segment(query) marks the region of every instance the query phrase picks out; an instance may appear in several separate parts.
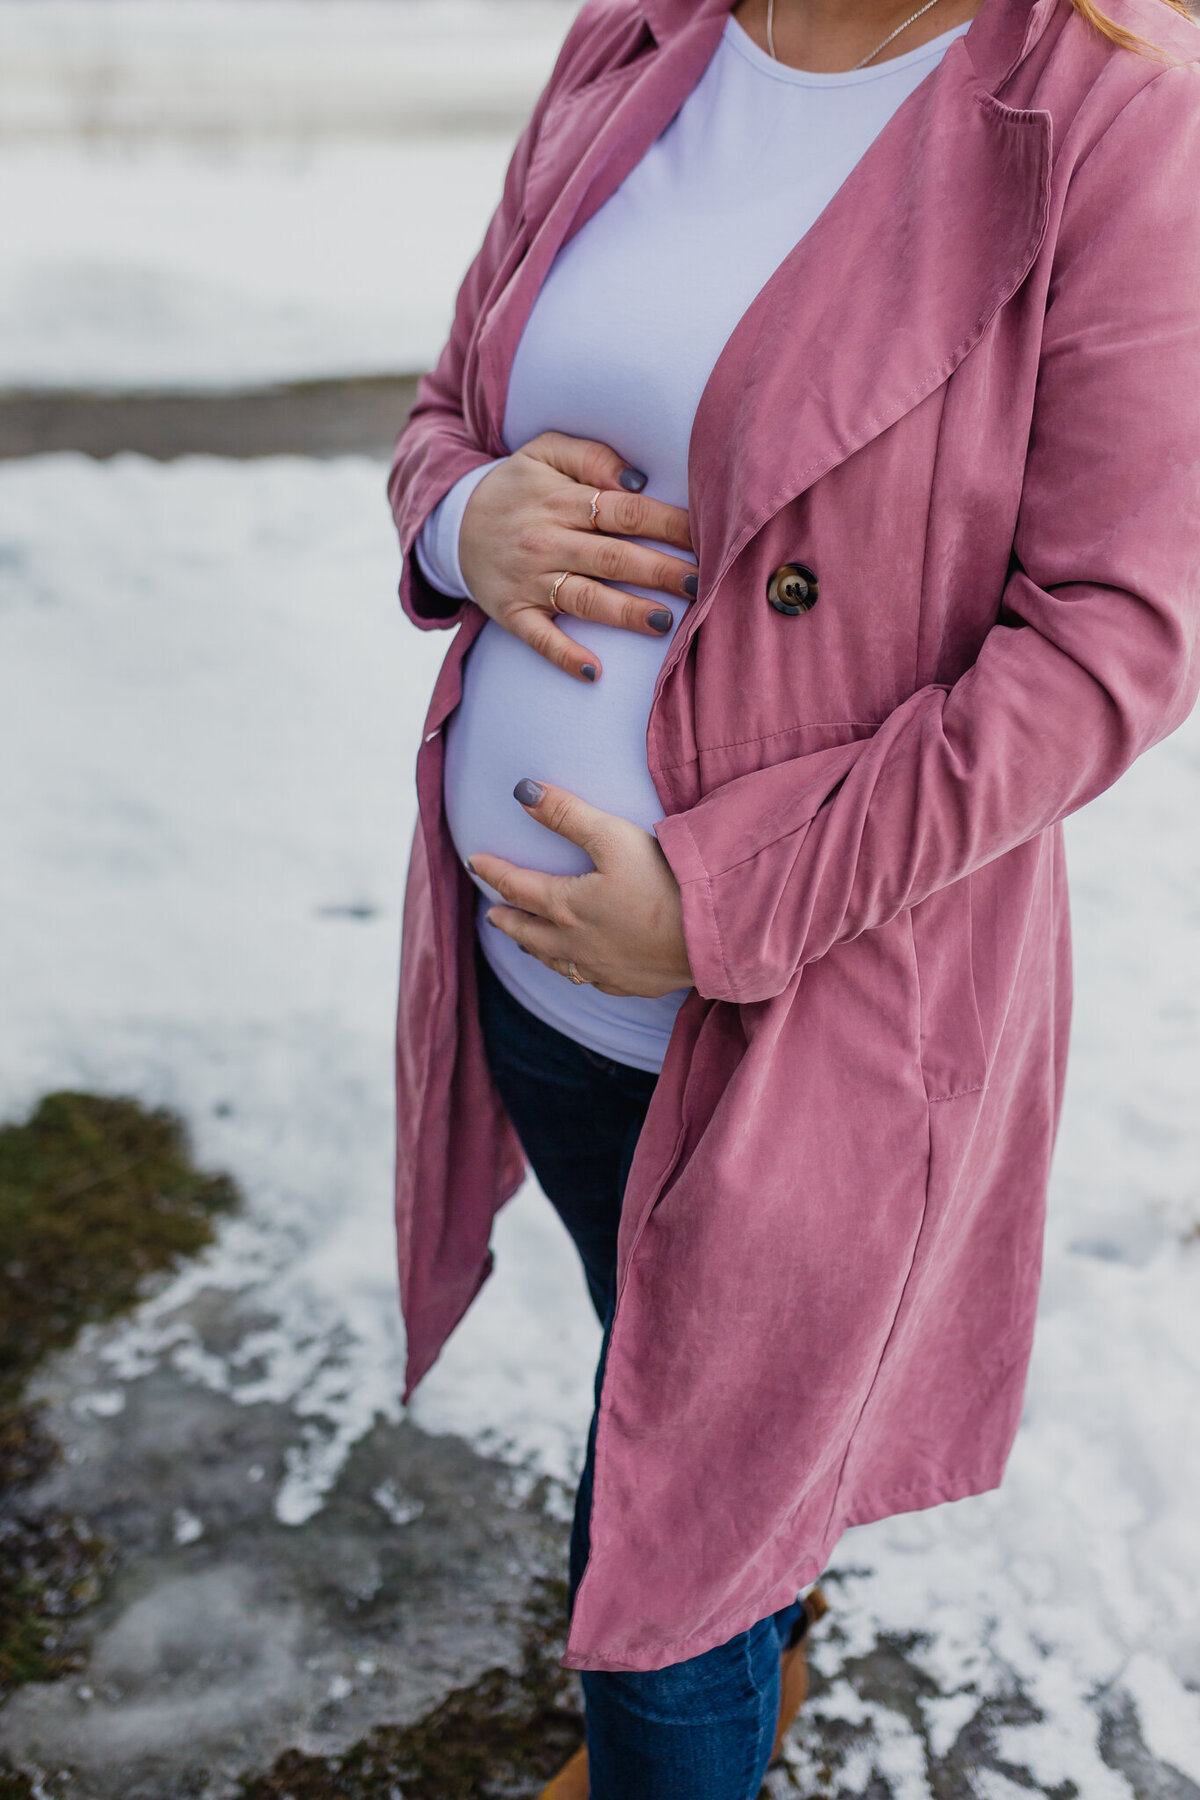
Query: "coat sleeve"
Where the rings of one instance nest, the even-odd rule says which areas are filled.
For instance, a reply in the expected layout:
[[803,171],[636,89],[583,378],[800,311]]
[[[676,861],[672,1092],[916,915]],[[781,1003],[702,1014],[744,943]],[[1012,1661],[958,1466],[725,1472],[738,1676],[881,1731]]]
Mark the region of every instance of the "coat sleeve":
[[450,335],[434,369],[419,380],[415,402],[397,440],[389,468],[387,490],[403,554],[400,601],[409,618],[422,629],[457,626],[470,602],[443,594],[425,578],[413,549],[424,521],[462,476],[494,459],[492,452],[473,439],[464,419],[462,399],[466,351],[483,302],[521,219],[526,177],[547,106],[571,77],[572,65],[607,0],[587,0],[568,30],[553,70],[514,149],[507,168],[502,194],[480,247],[459,288]]
[[749,1003],[778,995],[805,965],[1041,832],[1107,789],[1139,755],[1183,723],[1200,690],[1200,214],[1194,172],[1200,165],[1200,69],[1178,64],[1155,76],[1128,103],[1072,174],[1057,242],[1010,576],[976,662],[955,682],[918,689],[865,740],[799,757],[733,780],[654,828],[682,890],[685,935],[698,991],[706,997]]
[[386,489],[399,535],[403,560],[399,595],[404,610],[415,624],[425,629],[458,625],[471,602],[443,594],[426,579],[415,553],[415,542],[426,519],[462,476],[494,459],[491,453],[473,439],[463,417],[462,386],[466,351],[479,310],[519,220],[525,178],[552,79],[515,146],[506,173],[501,199],[491,218],[482,243],[459,287],[450,335],[433,370],[420,378],[414,404],[397,440],[389,470]]

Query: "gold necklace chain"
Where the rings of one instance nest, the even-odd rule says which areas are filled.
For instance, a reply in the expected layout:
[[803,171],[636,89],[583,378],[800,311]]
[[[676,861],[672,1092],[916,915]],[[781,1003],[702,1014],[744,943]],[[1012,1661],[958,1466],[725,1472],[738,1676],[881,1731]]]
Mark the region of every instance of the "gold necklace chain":
[[[924,4],[890,33],[869,53],[853,66],[851,72],[855,72],[863,67],[905,29],[937,3],[937,0],[926,0]],[[774,0],[768,0],[766,33],[769,52],[773,60],[779,60],[775,50],[773,28]]]

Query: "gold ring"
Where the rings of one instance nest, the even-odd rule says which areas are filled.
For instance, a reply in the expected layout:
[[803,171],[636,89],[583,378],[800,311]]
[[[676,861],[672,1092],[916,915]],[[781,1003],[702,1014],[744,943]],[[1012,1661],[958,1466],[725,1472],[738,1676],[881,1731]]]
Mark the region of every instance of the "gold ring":
[[585,979],[579,974],[574,960],[568,960],[567,967],[568,976],[575,985],[586,985]]
[[570,572],[565,571],[558,574],[553,583],[550,593],[550,600],[552,611],[557,613],[563,610],[557,604],[557,593]]
[[596,490],[591,501],[590,524],[592,529],[598,530],[598,506],[603,490]]

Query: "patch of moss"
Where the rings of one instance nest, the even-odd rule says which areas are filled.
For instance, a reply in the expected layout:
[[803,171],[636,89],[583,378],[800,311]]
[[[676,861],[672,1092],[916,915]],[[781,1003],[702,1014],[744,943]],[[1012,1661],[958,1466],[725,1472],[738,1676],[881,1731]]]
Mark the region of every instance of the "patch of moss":
[[[65,1623],[98,1596],[109,1553],[82,1520],[28,1507],[22,1493],[53,1464],[57,1451],[35,1408],[22,1403],[24,1385],[44,1354],[70,1345],[84,1324],[110,1318],[136,1301],[146,1276],[172,1268],[212,1240],[216,1217],[237,1203],[237,1191],[228,1179],[194,1169],[182,1122],[165,1110],[146,1110],[134,1100],[63,1091],[46,1095],[26,1122],[0,1128],[0,1694],[19,1682],[55,1677],[78,1663],[62,1644]],[[0,1767],[0,1800],[5,1800],[7,1773]]]
[[54,1678],[80,1666],[80,1655],[63,1647],[62,1635],[66,1622],[97,1599],[112,1558],[106,1545],[90,1531],[85,1521],[52,1512],[23,1513],[6,1507],[0,1515],[0,1694],[25,1681]]
[[519,1671],[493,1667],[471,1685],[459,1688],[412,1726],[378,1726],[339,1757],[327,1758],[286,1751],[266,1774],[247,1780],[239,1790],[239,1800],[396,1800],[401,1793],[404,1800],[510,1800],[537,1792],[583,1741],[583,1724],[572,1676],[560,1663],[566,1614],[566,1583],[542,1577],[533,1586],[525,1614]]
[[214,1216],[234,1206],[237,1192],[228,1178],[198,1172],[191,1162],[184,1125],[165,1109],[147,1110],[133,1100],[64,1091],[45,1096],[25,1124],[0,1126],[0,1391],[25,1378],[45,1352],[68,1345],[84,1324],[109,1317],[134,1303],[145,1276],[171,1267],[212,1240]]

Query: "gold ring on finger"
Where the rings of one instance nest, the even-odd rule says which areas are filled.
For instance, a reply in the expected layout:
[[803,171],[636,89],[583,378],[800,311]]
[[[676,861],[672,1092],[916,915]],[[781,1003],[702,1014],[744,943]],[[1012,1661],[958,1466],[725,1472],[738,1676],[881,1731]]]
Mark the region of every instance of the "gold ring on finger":
[[570,980],[576,985],[587,985],[585,978],[580,975],[575,964],[574,960],[568,960],[567,967],[567,972]]
[[569,571],[563,571],[556,576],[550,591],[550,601],[552,612],[557,613],[564,610],[557,605],[557,595],[562,584],[567,578]]
[[598,511],[599,503],[603,490],[596,490],[591,501],[590,520],[590,525],[593,530],[599,530],[598,517]]

